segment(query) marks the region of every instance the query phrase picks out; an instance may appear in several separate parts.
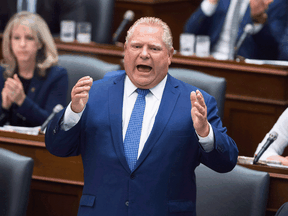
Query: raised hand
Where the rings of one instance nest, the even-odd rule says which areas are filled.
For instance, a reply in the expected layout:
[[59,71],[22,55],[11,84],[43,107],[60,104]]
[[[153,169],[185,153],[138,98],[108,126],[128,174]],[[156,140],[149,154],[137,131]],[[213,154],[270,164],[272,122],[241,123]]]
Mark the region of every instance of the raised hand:
[[78,80],[78,81],[73,88],[71,92],[71,99],[72,103],[71,104],[71,108],[73,112],[77,113],[81,112],[84,108],[88,100],[89,96],[89,92],[93,82],[93,79],[89,76],[85,76]]
[[207,118],[207,109],[203,96],[199,90],[196,90],[196,92],[192,91],[190,95],[191,105],[192,106],[191,111],[191,116],[193,121],[193,125],[196,131],[199,136],[204,137],[208,136],[209,132],[209,126]]
[[265,23],[268,17],[266,11],[268,8],[269,4],[270,4],[274,1],[272,0],[250,0],[251,16],[254,22],[262,24]]
[[2,96],[2,108],[7,109],[5,110],[9,110],[12,104],[12,102],[8,96],[8,95],[10,92],[8,88],[6,87],[5,89],[5,86],[2,90],[1,94]]
[[[6,82],[5,80],[4,90],[5,88],[7,89],[6,92],[7,96],[11,102],[15,102],[18,106],[21,106],[23,103],[26,97],[22,83],[16,73],[15,75],[14,73],[13,78],[7,78]],[[3,99],[3,96],[2,97]]]

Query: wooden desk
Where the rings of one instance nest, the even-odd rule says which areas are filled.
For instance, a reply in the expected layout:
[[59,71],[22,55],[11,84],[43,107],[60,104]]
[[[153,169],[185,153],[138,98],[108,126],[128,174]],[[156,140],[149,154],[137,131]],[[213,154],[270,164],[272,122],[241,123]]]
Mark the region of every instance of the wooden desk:
[[77,215],[78,208],[84,183],[83,178],[83,170],[81,157],[76,157],[62,158],[54,156],[47,151],[44,142],[44,135],[37,136],[20,134],[12,132],[8,132],[0,131],[0,147],[7,149],[22,155],[28,156],[34,159],[34,166],[29,200],[27,212],[27,216],[54,216],[52,215],[70,216]]
[[268,200],[266,212],[266,216],[274,216],[277,211],[283,203],[288,202],[288,169],[286,168],[279,168],[271,167],[263,165],[252,165],[237,163],[240,165],[246,167],[250,169],[261,171],[268,172],[270,176],[270,184]]
[[[171,67],[187,68],[204,72],[209,74],[226,78],[227,83],[226,98],[223,123],[228,129],[228,134],[234,139],[238,146],[239,150],[239,155],[243,155],[252,157],[259,143],[269,131],[277,120],[280,115],[288,105],[288,68],[275,66],[247,64],[243,62],[229,61],[219,61],[212,58],[199,58],[194,56],[188,57],[175,54],[173,57]],[[76,43],[64,43],[56,40],[59,53],[80,54],[92,56],[112,63],[121,64],[123,59],[123,48],[110,45],[101,45],[97,44],[83,45]],[[288,155],[288,148],[283,154]]]

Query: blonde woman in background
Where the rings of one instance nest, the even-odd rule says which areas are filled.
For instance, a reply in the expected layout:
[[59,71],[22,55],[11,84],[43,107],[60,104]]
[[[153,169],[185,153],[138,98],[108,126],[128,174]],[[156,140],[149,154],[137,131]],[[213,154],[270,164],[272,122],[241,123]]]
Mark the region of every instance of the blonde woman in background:
[[3,58],[0,68],[0,80],[1,96],[0,125],[7,124],[17,126],[39,126],[46,120],[57,104],[66,105],[66,97],[68,86],[68,77],[66,69],[56,66],[58,62],[58,55],[55,43],[46,22],[38,15],[26,11],[15,14],[9,21],[3,34],[3,42],[2,46]]

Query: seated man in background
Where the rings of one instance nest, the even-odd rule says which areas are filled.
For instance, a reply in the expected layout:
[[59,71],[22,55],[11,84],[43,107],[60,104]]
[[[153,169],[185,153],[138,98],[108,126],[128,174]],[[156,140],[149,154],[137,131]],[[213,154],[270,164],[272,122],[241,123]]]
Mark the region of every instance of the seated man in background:
[[42,125],[51,113],[53,109],[57,104],[66,105],[66,101],[68,85],[68,77],[66,69],[56,66],[58,62],[58,53],[53,38],[45,21],[39,15],[24,11],[14,15],[7,24],[3,36],[3,42],[2,49],[4,58],[0,67],[0,85],[1,93],[0,102],[1,106],[0,111],[0,125],[9,124],[7,125],[32,127]]
[[211,44],[211,54],[217,59],[221,59],[225,60],[230,59],[234,59],[234,48],[248,23],[253,24],[252,34],[247,36],[237,54],[246,58],[255,59],[268,59],[273,60],[277,59],[279,54],[278,47],[285,28],[286,22],[287,4],[287,0],[226,0],[204,0],[199,8],[191,16],[185,25],[184,31],[187,33],[191,33],[197,35],[206,35],[210,36]]
[[82,4],[82,0],[0,0],[0,32],[3,31],[8,21],[15,13],[23,11],[28,11],[32,13],[36,13],[40,15],[44,19],[48,25],[50,30],[53,35],[56,35],[60,33],[60,24],[61,20],[66,20],[83,21],[85,17],[84,16],[84,5]]
[[269,134],[273,131],[278,133],[278,137],[263,154],[260,158],[259,160],[274,160],[279,161],[284,165],[288,166],[288,157],[281,156],[284,150],[288,144],[288,107],[281,115],[270,131],[266,135],[260,144],[259,144],[255,153],[256,154],[260,151],[262,147],[265,143],[268,138]]

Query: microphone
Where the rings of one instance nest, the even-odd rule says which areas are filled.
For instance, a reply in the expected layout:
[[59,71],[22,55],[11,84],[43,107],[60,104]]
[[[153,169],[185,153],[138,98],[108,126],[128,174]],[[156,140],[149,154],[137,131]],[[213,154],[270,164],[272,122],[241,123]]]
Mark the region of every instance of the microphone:
[[244,41],[248,35],[253,34],[254,30],[254,29],[253,25],[248,23],[248,25],[247,23],[244,29],[244,31],[240,37],[235,47],[234,48],[234,59],[236,59],[236,55],[237,55],[239,49]]
[[53,109],[53,111],[50,115],[41,126],[41,127],[40,131],[43,132],[47,126],[50,120],[52,120],[55,115],[63,109],[63,106],[61,104],[57,104]]
[[256,164],[257,163],[259,159],[262,155],[273,142],[277,139],[278,135],[278,133],[276,132],[271,132],[269,135],[269,136],[266,142],[262,147],[260,151],[256,154],[255,155],[254,159],[253,164]]
[[128,23],[134,19],[134,12],[130,10],[126,11],[123,17],[124,18],[121,23],[117,30],[116,31],[113,35],[112,42],[114,45],[117,42],[125,27]]

